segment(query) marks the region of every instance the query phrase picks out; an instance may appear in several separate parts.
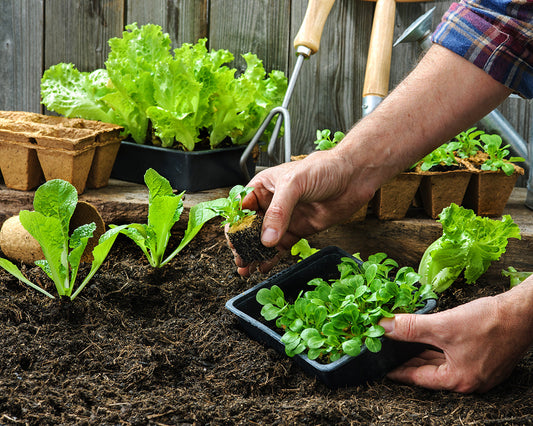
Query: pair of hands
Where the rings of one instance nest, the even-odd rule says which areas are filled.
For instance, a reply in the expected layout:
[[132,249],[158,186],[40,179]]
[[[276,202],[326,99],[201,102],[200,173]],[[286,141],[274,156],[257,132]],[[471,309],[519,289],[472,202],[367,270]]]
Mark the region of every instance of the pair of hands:
[[[383,319],[380,324],[386,328],[388,338],[406,341],[425,343],[439,349],[426,351],[388,374],[391,379],[432,389],[441,389],[466,393],[487,391],[508,377],[516,364],[527,350],[532,341],[531,323],[524,328],[519,319],[523,313],[515,314],[513,307],[524,301],[514,289],[499,296],[479,299],[447,311],[426,315],[399,314],[392,319]],[[248,185],[254,187],[254,191],[244,199],[244,207],[265,213],[262,240],[266,246],[275,246],[281,251],[288,250],[299,239],[347,219],[363,204],[371,198],[373,191],[360,187],[355,190],[348,185],[351,178],[345,161],[329,152],[313,154],[305,160],[281,165],[258,174]],[[257,268],[266,273],[277,262],[278,258],[259,264],[245,265],[236,253],[235,261],[240,275],[247,276]],[[533,285],[524,283],[528,287],[531,295]]]

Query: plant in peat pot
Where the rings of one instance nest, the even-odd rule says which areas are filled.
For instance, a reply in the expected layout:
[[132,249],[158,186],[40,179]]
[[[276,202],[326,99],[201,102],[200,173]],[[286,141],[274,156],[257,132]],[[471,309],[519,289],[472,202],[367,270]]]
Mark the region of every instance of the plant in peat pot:
[[275,247],[266,247],[261,242],[261,234],[263,218],[254,211],[242,208],[242,201],[249,193],[253,191],[253,188],[240,185],[235,185],[229,192],[228,197],[216,200],[216,204],[209,207],[213,212],[224,218],[222,225],[227,227],[227,235],[230,242],[241,257],[245,263],[250,263],[256,261],[261,261],[270,259],[275,256],[278,252]]
[[459,135],[450,143],[458,156],[464,159],[464,162],[468,164],[472,171],[472,176],[464,196],[463,205],[474,210],[478,215],[489,216],[501,216],[518,178],[524,173],[523,169],[513,163],[526,161],[520,157],[509,157],[509,145],[504,145],[501,137],[496,134],[488,134],[483,131],[476,131],[472,128]]
[[454,153],[454,145],[447,144],[443,144],[427,155],[415,165],[415,172],[422,175],[419,190],[420,197],[425,211],[431,218],[437,218],[440,212],[449,205],[453,203],[461,205],[470,180],[471,174],[470,168],[461,161]]
[[175,257],[197,234],[206,222],[216,216],[214,209],[222,204],[222,199],[209,201],[196,204],[190,209],[187,229],[178,247],[165,258],[165,253],[170,239],[172,227],[178,222],[183,211],[183,199],[184,192],[176,195],[168,181],[153,169],[147,169],[144,179],[149,191],[148,219],[146,224],[134,223],[121,227],[121,232],[134,241],[141,249],[151,265],[156,268],[162,267]]
[[[399,312],[413,312],[428,299],[437,298],[429,285],[416,286],[420,276],[410,267],[398,268],[398,264],[382,252],[371,256],[361,265],[351,258],[345,256],[337,266],[341,277],[327,281],[321,278],[313,279],[307,283],[315,289],[300,292],[293,304],[286,301],[284,293],[277,285],[259,290],[256,295],[257,302],[262,306],[261,315],[268,321],[276,319],[276,326],[284,330],[281,340],[285,345],[285,353],[290,356],[305,353],[310,360],[318,359],[323,362],[334,362],[346,354],[353,356],[359,355],[364,344],[370,352],[379,352],[381,348],[381,338],[384,334],[384,329],[377,324],[382,317],[390,317]],[[393,270],[397,270],[394,277],[390,276]]]
[[[78,195],[74,186],[68,182],[59,179],[55,179],[47,182],[39,187],[35,193],[33,205],[35,210],[31,211],[24,210],[19,213],[19,218],[22,225],[41,246],[45,259],[35,261],[37,265],[41,267],[52,280],[60,297],[67,297],[73,300],[81,291],[95,274],[104,261],[112,246],[118,234],[126,226],[120,226],[109,230],[100,236],[98,243],[92,250],[93,259],[90,271],[80,284],[76,287],[76,280],[80,263],[86,247],[96,228],[95,222],[82,225],[77,228],[69,235],[69,225],[78,201]],[[26,279],[18,267],[7,259],[0,258],[0,266],[24,283],[51,298],[55,297],[38,285]]]

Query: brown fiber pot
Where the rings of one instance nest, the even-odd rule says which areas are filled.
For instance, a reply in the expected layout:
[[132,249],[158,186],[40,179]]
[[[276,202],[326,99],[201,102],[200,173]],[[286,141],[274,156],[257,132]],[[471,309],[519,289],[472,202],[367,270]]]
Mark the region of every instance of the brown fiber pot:
[[488,154],[479,151],[476,156],[467,159],[462,161],[474,172],[465,194],[463,205],[466,208],[472,209],[477,215],[484,216],[501,216],[514,187],[519,176],[524,174],[524,169],[513,163],[514,171],[509,177],[502,170],[494,171],[487,171],[481,170],[482,164],[489,158]]
[[46,180],[58,178],[72,183],[80,194],[87,188],[100,188],[107,185],[122,139],[120,126],[96,121],[50,116],[35,113],[15,111],[0,111],[0,166],[6,186],[13,189],[30,190],[41,184],[43,173]]
[[371,202],[373,212],[380,220],[395,220],[404,218],[408,210],[419,187],[422,178],[422,174],[411,172],[402,172],[377,190]]
[[440,172],[419,172],[423,175],[420,183],[419,192],[425,212],[431,218],[436,219],[443,209],[447,207],[452,203],[461,205],[472,174],[472,172],[467,168]]

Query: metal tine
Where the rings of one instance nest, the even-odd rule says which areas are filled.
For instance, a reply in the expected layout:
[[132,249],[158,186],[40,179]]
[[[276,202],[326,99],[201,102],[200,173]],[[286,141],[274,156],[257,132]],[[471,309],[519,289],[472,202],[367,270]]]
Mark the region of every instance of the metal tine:
[[275,146],[281,129],[281,125],[285,122],[283,135],[284,141],[284,162],[289,162],[291,157],[291,144],[290,115],[288,109],[289,103],[295,88],[296,82],[304,61],[311,55],[311,49],[304,46],[297,46],[297,60],[290,79],[284,99],[281,106],[273,108],[267,116],[261,125],[243,153],[240,160],[240,166],[243,173],[247,180],[251,179],[247,166],[247,161],[254,147],[259,141],[261,137],[272,120],[277,117],[273,132],[267,148],[267,152],[270,160],[277,163],[278,159],[274,151]]

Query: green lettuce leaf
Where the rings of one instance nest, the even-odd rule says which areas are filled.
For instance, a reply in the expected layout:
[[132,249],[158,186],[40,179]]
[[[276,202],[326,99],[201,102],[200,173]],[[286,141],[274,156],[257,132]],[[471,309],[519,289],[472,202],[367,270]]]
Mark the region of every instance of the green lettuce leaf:
[[486,272],[492,262],[498,260],[505,251],[509,238],[521,238],[519,228],[509,215],[504,215],[501,221],[478,216],[471,210],[452,204],[443,210],[439,217],[443,230],[442,236],[430,245],[426,250],[419,265],[420,281],[422,285],[430,284],[435,292],[441,292],[448,288],[463,272],[465,279],[468,284],[474,283],[482,274]]

